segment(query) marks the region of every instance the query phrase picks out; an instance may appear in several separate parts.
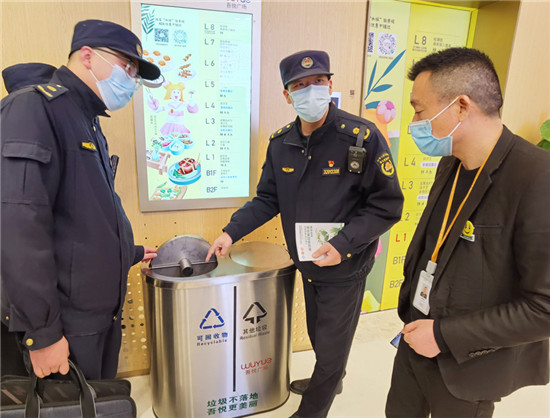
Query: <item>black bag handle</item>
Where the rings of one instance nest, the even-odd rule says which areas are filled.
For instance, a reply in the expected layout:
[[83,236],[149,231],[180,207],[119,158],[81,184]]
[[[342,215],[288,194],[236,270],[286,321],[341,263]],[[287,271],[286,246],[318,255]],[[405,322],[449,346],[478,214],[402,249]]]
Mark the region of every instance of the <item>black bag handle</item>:
[[[80,368],[69,359],[68,361],[70,367],[69,374],[80,390],[80,405],[82,416],[82,418],[96,418],[95,397],[96,397],[92,387],[87,382]],[[31,368],[31,378],[30,387],[27,396],[25,408],[25,418],[39,418],[40,412],[40,399],[37,392],[38,379]]]

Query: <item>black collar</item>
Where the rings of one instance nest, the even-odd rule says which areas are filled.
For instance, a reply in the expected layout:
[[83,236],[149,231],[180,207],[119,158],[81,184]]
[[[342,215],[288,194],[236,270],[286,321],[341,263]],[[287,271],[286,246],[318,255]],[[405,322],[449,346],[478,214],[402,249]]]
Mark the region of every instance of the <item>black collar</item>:
[[71,97],[86,116],[92,119],[99,115],[102,116],[111,117],[105,112],[106,107],[102,100],[78,77],[69,69],[65,65],[56,70],[51,80],[52,83],[60,84],[68,89]]
[[[303,147],[303,145],[307,143],[307,137],[303,135],[301,127],[301,119],[297,116],[294,124],[290,131],[291,135],[287,135],[283,141],[283,143],[288,144],[295,145]],[[310,141],[312,137],[318,137],[324,134],[327,129],[331,126],[336,118],[336,108],[331,102],[329,105],[329,110],[326,118],[323,124],[314,131],[312,133],[310,136]]]

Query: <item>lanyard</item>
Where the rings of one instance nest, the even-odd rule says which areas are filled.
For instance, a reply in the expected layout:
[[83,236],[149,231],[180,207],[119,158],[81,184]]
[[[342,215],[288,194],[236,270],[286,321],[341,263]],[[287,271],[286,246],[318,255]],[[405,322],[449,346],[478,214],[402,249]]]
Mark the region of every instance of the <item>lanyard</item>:
[[459,165],[452,187],[441,228],[439,234],[437,242],[431,257],[431,262],[436,263],[439,251],[447,238],[454,224],[467,200],[480,174],[489,158],[492,153],[492,149],[478,170],[474,179],[465,197],[461,203],[451,223],[447,229],[445,229],[449,216],[452,204],[461,167],[462,167],[462,161]]

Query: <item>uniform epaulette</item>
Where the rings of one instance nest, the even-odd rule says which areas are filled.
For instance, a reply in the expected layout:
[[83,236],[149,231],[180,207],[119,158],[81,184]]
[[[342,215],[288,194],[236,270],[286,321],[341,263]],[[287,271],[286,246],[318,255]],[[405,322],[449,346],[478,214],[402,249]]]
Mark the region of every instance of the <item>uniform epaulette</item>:
[[68,91],[68,89],[58,84],[50,83],[44,84],[39,84],[35,86],[35,89],[45,96],[49,102],[50,101],[58,97]]
[[336,123],[336,129],[340,132],[356,138],[360,131],[360,127],[363,125],[367,125],[367,128],[363,140],[367,140],[371,133],[371,129],[369,129],[368,124],[357,122],[359,121],[354,121],[342,119]]
[[270,140],[271,140],[287,132],[291,129],[295,122],[292,122],[279,129],[270,136]]

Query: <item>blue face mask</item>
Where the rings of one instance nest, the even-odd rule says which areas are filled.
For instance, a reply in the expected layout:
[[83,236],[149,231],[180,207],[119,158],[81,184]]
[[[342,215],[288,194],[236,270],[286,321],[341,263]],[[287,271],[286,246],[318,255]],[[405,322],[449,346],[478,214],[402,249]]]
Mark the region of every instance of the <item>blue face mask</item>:
[[136,79],[129,76],[124,69],[117,65],[112,64],[99,54],[96,51],[96,54],[111,65],[113,69],[109,78],[99,81],[97,79],[91,70],[90,71],[96,80],[96,84],[102,99],[105,105],[111,112],[122,108],[129,103],[134,93],[140,84],[136,80]]
[[459,122],[451,132],[445,137],[439,139],[434,137],[432,134],[432,127],[431,122],[449,108],[458,98],[457,96],[452,102],[432,118],[410,123],[409,126],[410,133],[414,141],[422,153],[431,156],[448,156],[452,155],[452,135],[456,129],[460,126],[461,122]]
[[319,121],[324,115],[328,107],[331,100],[329,90],[329,86],[315,85],[312,84],[305,88],[289,93],[292,100],[293,107],[300,118],[307,122],[311,123]]

